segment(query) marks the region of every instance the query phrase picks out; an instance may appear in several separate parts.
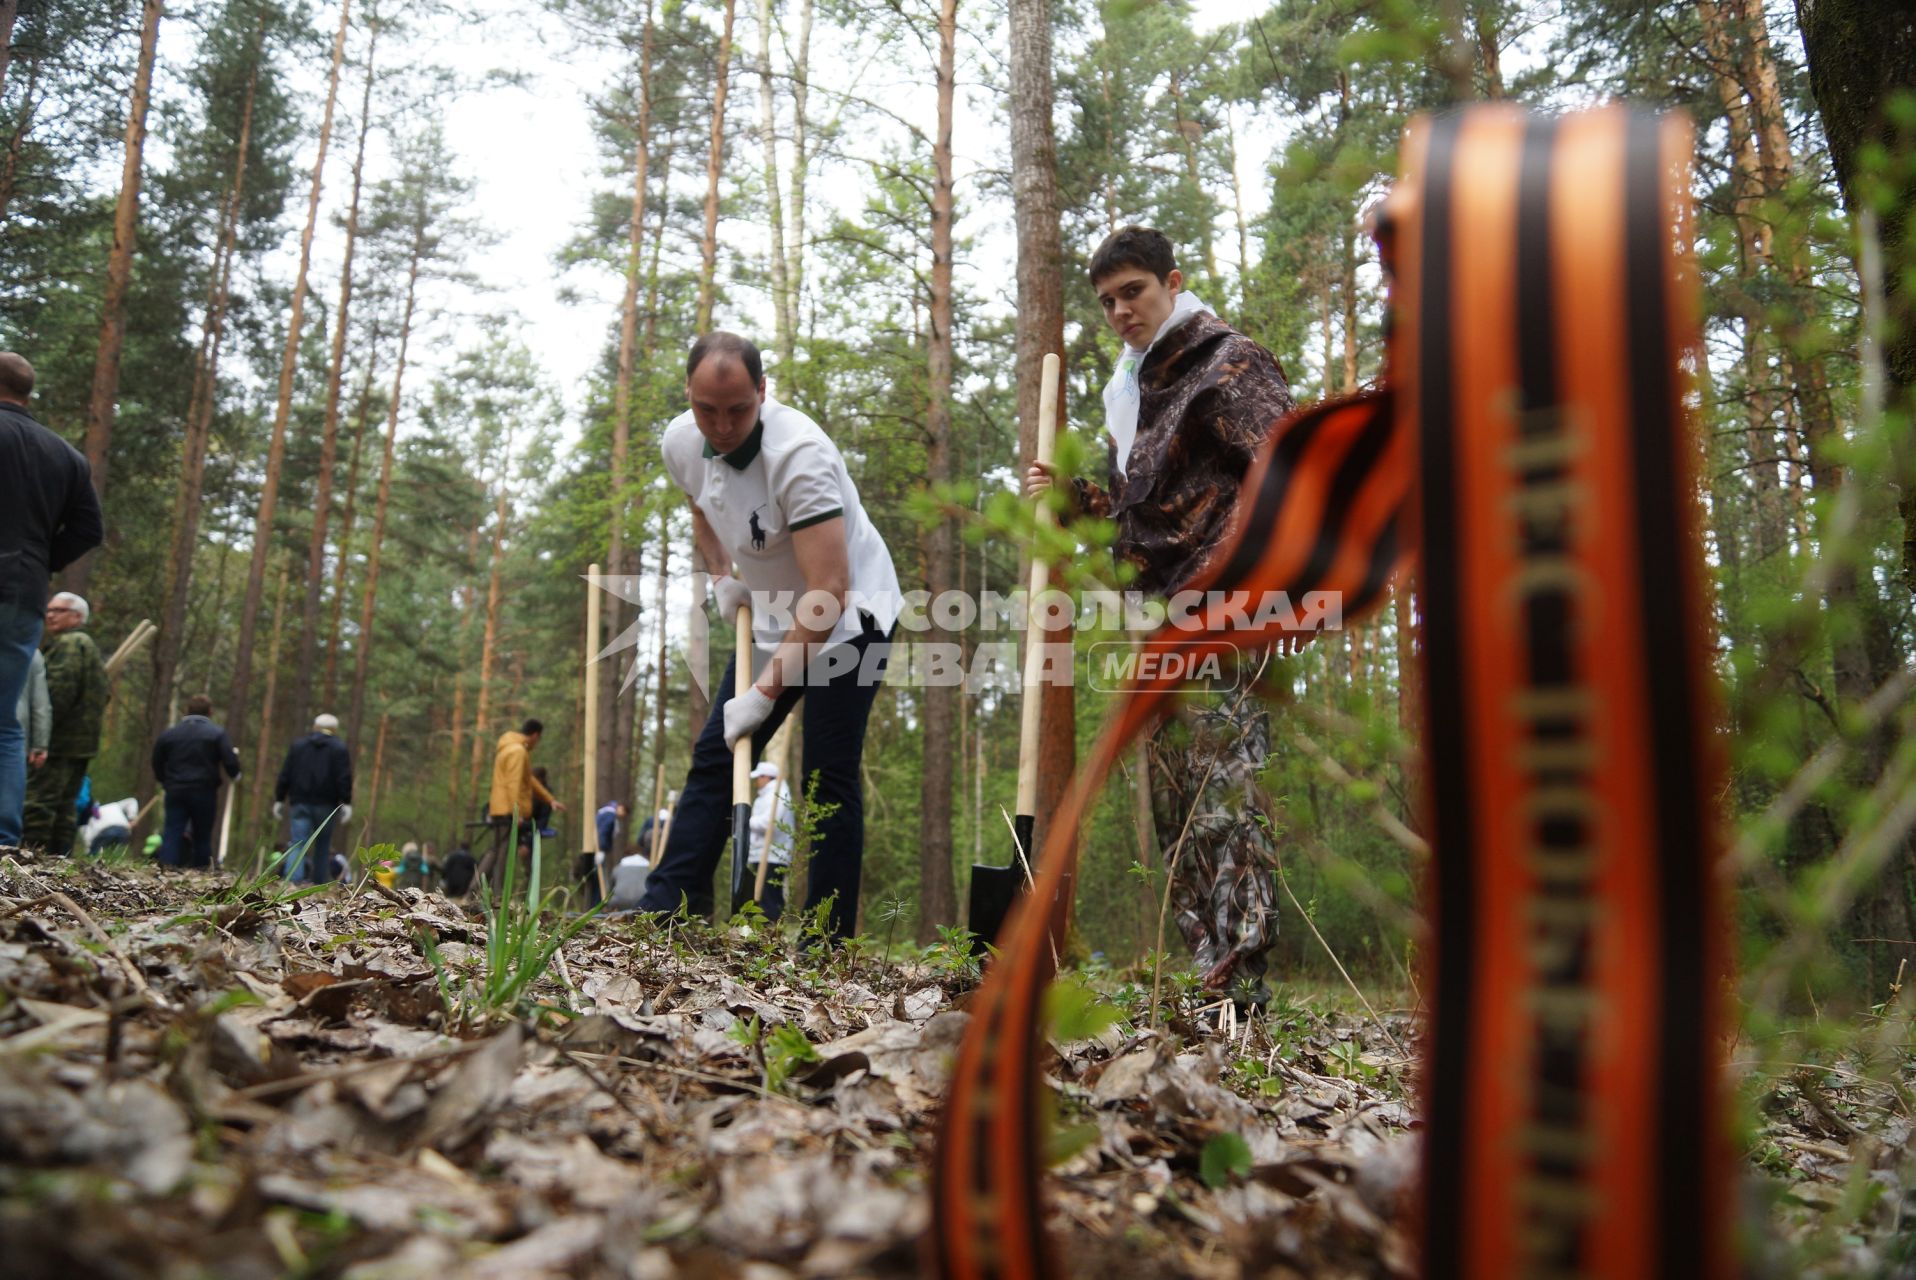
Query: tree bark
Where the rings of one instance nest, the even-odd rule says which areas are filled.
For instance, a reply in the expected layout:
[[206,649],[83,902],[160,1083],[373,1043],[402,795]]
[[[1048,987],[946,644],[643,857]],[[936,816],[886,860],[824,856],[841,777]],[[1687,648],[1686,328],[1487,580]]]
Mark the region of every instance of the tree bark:
[[[1916,169],[1906,152],[1916,141],[1908,130],[1899,131],[1886,112],[1891,97],[1916,85],[1916,20],[1904,0],[1796,0],[1807,60],[1810,86],[1823,121],[1832,161],[1851,213],[1859,216],[1868,204],[1864,159],[1873,143],[1904,157],[1900,165],[1887,166],[1888,189],[1876,214],[1884,266],[1882,286],[1885,326],[1886,407],[1910,421],[1916,414],[1916,310],[1907,288],[1916,253],[1909,236],[1910,213],[1916,208]],[[1909,585],[1916,589],[1916,450],[1905,446],[1896,462],[1903,527],[1902,572]]]
[[[460,590],[461,622],[458,635],[456,656],[459,678],[455,678],[455,695],[450,733],[449,784],[449,801],[454,841],[463,837],[466,818],[465,790],[467,783],[467,773],[464,763],[466,740],[466,682],[463,678],[469,658],[475,589],[468,582]],[[469,529],[467,534],[465,565],[470,569],[475,569],[478,539],[483,523],[483,518]]]
[[722,33],[717,58],[707,164],[707,176],[695,329],[702,334],[711,328],[716,285],[716,264],[720,174],[723,163],[725,110],[732,46],[736,0],[724,0]]
[[1356,228],[1348,222],[1343,233],[1342,252],[1342,302],[1343,376],[1342,393],[1347,395],[1355,393],[1358,387],[1358,317]]
[[[242,831],[251,823],[272,844],[273,829],[265,825],[271,818],[265,801],[273,740],[270,730],[270,712],[276,698],[285,616],[285,602],[290,576],[290,564],[283,561],[275,589],[264,695],[261,715],[255,723],[255,745],[247,808],[242,815]],[[238,719],[242,708],[228,707],[228,714]]]
[[[653,30],[651,4],[647,2],[642,36],[641,75],[634,149],[634,175],[622,300],[611,465],[611,519],[606,572],[618,579],[636,574],[639,568],[626,547],[626,528],[629,518],[628,477],[632,390],[638,343],[638,310],[649,164]],[[595,793],[608,799],[626,799],[631,793],[631,743],[635,714],[634,699],[622,697],[624,682],[620,679],[621,655],[612,655],[596,666],[600,703],[609,712],[600,720]],[[623,596],[612,591],[606,604],[606,634],[618,636],[626,625]],[[638,651],[635,644],[628,657],[636,667]],[[592,637],[593,654],[598,651],[601,639]]]
[[20,156],[41,99],[36,92],[39,80],[40,58],[30,60],[17,124],[8,135],[4,157],[0,159],[0,223],[4,221],[15,192]]
[[389,403],[381,466],[354,659],[354,675],[346,734],[349,751],[357,756],[371,653],[374,646],[374,618],[396,451],[396,441],[411,328],[416,301],[417,284],[426,247],[423,206],[414,230],[396,364]]
[[[656,581],[658,634],[656,656],[656,690],[653,758],[654,774],[665,758],[666,748],[669,659],[667,641],[668,604],[667,597],[670,550],[670,511],[662,506]],[[640,824],[633,824],[635,833]]]
[[[511,451],[508,439],[502,462],[489,563],[488,586],[472,753],[472,784],[476,791],[480,784],[481,772],[490,725],[492,685],[497,648],[499,615],[502,590],[502,553],[506,521],[507,493],[502,464]],[[595,815],[587,815],[587,820],[595,820]]]
[[789,285],[786,254],[783,204],[779,185],[775,97],[772,77],[771,34],[773,11],[771,0],[759,0],[758,9],[757,71],[760,83],[760,130],[764,159],[764,181],[769,229],[769,268],[774,309],[775,343],[781,378],[789,380],[794,356],[795,339],[792,327],[792,313],[787,297]]
[[[146,723],[149,741],[171,723],[171,698],[184,643],[193,556],[198,540],[202,490],[209,442],[239,216],[244,190],[259,69],[258,40],[263,37],[263,19],[256,32],[255,57],[242,110],[231,183],[222,207],[202,335],[187,412],[186,431],[163,584],[161,624],[155,642],[152,679],[149,684]],[[143,805],[152,796],[154,781],[149,753],[141,752],[136,794]]]
[[246,706],[254,644],[267,560],[271,546],[278,489],[298,359],[311,250],[318,218],[325,160],[329,144],[351,8],[351,0],[342,0],[339,24],[334,37],[328,83],[309,191],[307,215],[302,233],[279,376],[275,414],[254,531],[252,551],[235,652],[228,707]]
[[353,263],[359,231],[359,213],[374,80],[374,60],[379,32],[378,16],[371,14],[355,156],[329,367],[303,605],[298,665],[299,719],[305,719],[314,713],[316,652],[327,537],[333,491],[341,397],[353,287]]
[[353,442],[349,457],[347,481],[334,572],[324,679],[326,709],[333,712],[338,705],[338,685],[337,680],[340,631],[347,590],[347,572],[350,559],[363,447],[369,423],[378,331],[376,322],[368,341],[367,363],[359,393]]
[[[125,132],[122,178],[115,210],[112,242],[108,257],[103,308],[84,437],[84,452],[91,471],[91,481],[104,506],[110,445],[115,423],[120,369],[126,326],[126,300],[130,287],[136,243],[146,129],[163,0],[143,0],[142,35]],[[85,556],[69,568],[62,579],[70,590],[85,595],[97,556]]]
[[18,0],[0,0],[0,96],[4,95],[5,79],[11,58],[11,37],[17,15]]
[[[799,46],[792,58],[791,76],[793,87],[793,163],[790,182],[789,212],[790,238],[785,251],[787,277],[784,296],[785,309],[784,328],[795,345],[807,247],[806,234],[806,191],[810,153],[808,119],[810,42],[814,20],[814,0],[801,0]],[[781,352],[781,360],[788,366],[796,359],[793,352]],[[789,385],[795,376],[788,371],[785,376]]]
[[[1016,270],[1018,314],[1015,374],[1019,423],[1020,472],[1032,464],[1036,450],[1042,360],[1045,354],[1064,351],[1063,265],[1055,135],[1049,0],[1009,0],[1010,122],[1014,215],[1018,246]],[[1041,848],[1046,839],[1045,816],[1057,810],[1075,768],[1075,732],[1073,688],[1065,683],[1052,683],[1044,687],[1035,843]]]
[[366,815],[360,826],[357,844],[359,848],[370,848],[373,841],[373,834],[382,788],[385,751],[390,719],[390,711],[382,711],[377,732],[369,792],[366,808]]
[[[933,153],[928,361],[929,396],[926,415],[926,481],[935,496],[952,483],[953,289],[954,184],[952,142],[955,87],[957,0],[940,0],[938,28],[937,121]],[[956,922],[956,908],[952,861],[952,744],[956,726],[956,686],[932,679],[925,686],[920,819],[920,904],[916,934],[921,945],[935,940],[938,928]],[[925,531],[926,587],[933,602],[953,588],[954,532],[951,518],[942,516]],[[926,641],[934,647],[951,643],[952,636],[937,623],[938,612],[934,607]]]

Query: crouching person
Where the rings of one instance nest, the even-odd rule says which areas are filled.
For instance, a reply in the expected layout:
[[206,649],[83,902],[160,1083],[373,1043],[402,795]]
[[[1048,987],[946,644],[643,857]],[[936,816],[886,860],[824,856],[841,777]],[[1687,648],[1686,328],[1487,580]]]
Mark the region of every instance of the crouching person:
[[[661,446],[667,471],[691,502],[696,544],[703,567],[712,575],[720,613],[729,623],[741,603],[754,603],[751,654],[735,656],[717,685],[659,864],[649,875],[641,905],[646,911],[710,913],[713,877],[731,834],[732,746],[745,737],[756,755],[803,697],[803,779],[817,779],[817,797],[826,811],[813,836],[805,909],[830,901],[829,929],[841,939],[856,929],[864,831],[860,767],[868,717],[882,678],[901,601],[891,554],[863,508],[839,450],[821,428],[803,413],[768,398],[758,348],[738,335],[715,331],[697,340],[688,357],[687,392],[691,407],[665,429]],[[747,694],[735,697],[734,665],[750,658],[755,677]]]

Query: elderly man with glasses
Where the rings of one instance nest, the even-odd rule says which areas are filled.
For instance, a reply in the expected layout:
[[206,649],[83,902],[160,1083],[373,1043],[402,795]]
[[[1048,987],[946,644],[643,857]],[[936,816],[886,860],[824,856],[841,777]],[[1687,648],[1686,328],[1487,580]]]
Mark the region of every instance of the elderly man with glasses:
[[45,763],[35,770],[27,784],[23,844],[61,855],[71,853],[77,829],[76,799],[93,756],[98,752],[109,682],[98,647],[84,629],[91,614],[85,599],[63,591],[50,600],[46,609],[44,651],[52,724]]

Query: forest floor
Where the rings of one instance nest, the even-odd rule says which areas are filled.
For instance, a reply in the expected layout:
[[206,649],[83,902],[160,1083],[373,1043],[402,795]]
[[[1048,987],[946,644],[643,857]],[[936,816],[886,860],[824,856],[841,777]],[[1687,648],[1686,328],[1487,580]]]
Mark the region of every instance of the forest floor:
[[[895,959],[899,946],[814,949],[801,923],[751,930],[590,919],[544,963],[545,938],[496,927],[467,903],[365,883],[295,893],[282,883],[0,852],[0,1253],[10,1277],[415,1277],[914,1276],[929,1215],[924,1176],[938,1102],[977,970],[954,942]],[[1408,1090],[1414,1019],[1403,1011],[1374,1018],[1326,995],[1282,991],[1266,1015],[1243,1021],[1167,979],[1165,1029],[1145,1031],[1150,975],[1097,974],[1055,1005],[1053,1229],[1072,1274],[1402,1278],[1413,1270],[1406,1215],[1416,1153]],[[1873,1084],[1869,1072],[1838,1064],[1766,1082],[1749,1164],[1769,1259],[1794,1259],[1780,1274],[1891,1275],[1916,1209],[1897,1174],[1910,1156],[1909,1076]]]

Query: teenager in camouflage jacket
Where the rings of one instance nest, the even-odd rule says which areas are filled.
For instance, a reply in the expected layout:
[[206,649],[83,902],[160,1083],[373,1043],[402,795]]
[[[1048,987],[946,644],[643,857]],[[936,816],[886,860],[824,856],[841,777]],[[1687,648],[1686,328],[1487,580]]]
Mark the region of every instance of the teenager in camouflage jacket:
[[[1281,368],[1267,350],[1230,327],[1184,290],[1169,240],[1154,230],[1127,226],[1108,237],[1091,259],[1091,278],[1107,321],[1125,343],[1105,399],[1110,484],[1073,480],[1073,508],[1080,514],[1112,519],[1118,528],[1113,555],[1136,570],[1130,588],[1166,597],[1197,575],[1227,536],[1244,476],[1273,426],[1296,407]],[[1254,673],[1247,668],[1234,691],[1202,691],[1157,730],[1150,745],[1153,820],[1160,851],[1171,867],[1170,901],[1174,916],[1209,989],[1230,989],[1243,1002],[1260,1002],[1269,995],[1262,982],[1277,929],[1273,844],[1252,803],[1270,741],[1268,714],[1247,688]],[[1049,486],[1049,474],[1035,467],[1026,484],[1028,493]]]

